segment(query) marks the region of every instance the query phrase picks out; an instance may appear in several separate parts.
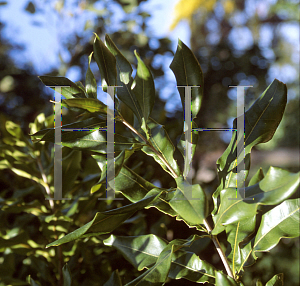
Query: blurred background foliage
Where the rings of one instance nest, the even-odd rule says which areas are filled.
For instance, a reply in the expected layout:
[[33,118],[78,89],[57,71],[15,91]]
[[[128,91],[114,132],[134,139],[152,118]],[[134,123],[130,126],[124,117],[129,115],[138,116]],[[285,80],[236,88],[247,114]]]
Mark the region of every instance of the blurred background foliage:
[[[68,233],[90,220],[97,211],[102,211],[125,204],[126,200],[109,204],[96,198],[104,196],[105,190],[90,195],[90,189],[98,180],[100,171],[89,154],[78,154],[66,149],[63,163],[74,166],[68,190],[71,201],[55,203],[54,208],[45,199],[47,188],[53,193],[53,153],[50,144],[33,144],[27,135],[40,129],[53,127],[53,106],[49,101],[54,95],[38,81],[37,75],[65,76],[75,81],[84,81],[95,31],[102,39],[107,32],[128,60],[136,67],[133,52],[135,48],[151,70],[155,79],[157,96],[152,117],[165,126],[175,146],[182,132],[183,115],[174,77],[167,69],[175,52],[176,43],[170,38],[184,22],[189,45],[200,62],[204,75],[204,96],[200,113],[196,121],[199,127],[230,127],[235,116],[236,90],[228,85],[253,85],[246,91],[246,106],[250,105],[275,77],[286,83],[288,88],[288,103],[283,119],[273,139],[268,143],[262,144],[253,151],[252,174],[261,166],[266,171],[269,165],[283,167],[291,171],[299,171],[299,1],[291,0],[254,1],[246,0],[183,0],[177,1],[169,27],[173,31],[163,37],[154,34],[151,20],[155,12],[144,5],[152,0],[88,0],[74,1],[24,0],[22,8],[32,26],[39,27],[46,38],[56,22],[57,34],[50,36],[56,39],[53,46],[46,49],[56,49],[58,62],[45,67],[44,59],[36,55],[36,59],[23,56],[29,42],[16,41],[19,31],[8,31],[9,24],[0,17],[0,134],[1,138],[0,155],[1,208],[0,213],[1,234],[0,241],[0,285],[29,285],[26,281],[28,274],[42,285],[62,285],[61,267],[68,262],[75,285],[103,285],[115,269],[119,269],[121,277],[126,281],[132,280],[136,274],[129,263],[116,251],[103,245],[97,238],[83,240],[57,248],[45,249],[45,245],[64,233]],[[245,274],[245,285],[254,285],[255,278],[261,277],[263,282],[269,280],[275,273],[284,272],[286,285],[299,285],[299,240],[284,239],[278,247],[266,254]],[[225,149],[231,136],[228,132],[200,132],[197,151],[193,164],[195,184],[200,182],[210,196],[217,184],[215,162]],[[114,233],[120,235],[136,235],[153,233],[170,240],[176,238],[185,238],[196,231],[153,209],[138,213]],[[166,188],[174,186],[173,180],[149,157],[140,152],[132,156],[127,164],[147,180]],[[195,253],[222,269],[222,265],[209,240],[206,245],[195,245]],[[4,13],[14,1],[0,1],[0,14]],[[63,109],[63,123],[72,122],[74,115]],[[173,285],[193,285],[194,283],[179,280],[169,283]],[[96,66],[93,62],[91,68],[99,81],[100,77]],[[132,115],[125,105],[122,110],[129,119]],[[184,164],[178,154],[178,162]],[[155,9],[163,9],[157,4]]]

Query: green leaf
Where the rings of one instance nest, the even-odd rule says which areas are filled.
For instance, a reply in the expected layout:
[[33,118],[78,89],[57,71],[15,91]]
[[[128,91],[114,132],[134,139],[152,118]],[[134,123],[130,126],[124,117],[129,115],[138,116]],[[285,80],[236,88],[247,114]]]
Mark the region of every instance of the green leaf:
[[78,175],[81,168],[80,161],[81,163],[81,153],[80,151],[72,150],[68,148],[63,148],[62,153],[62,183],[63,197],[71,190]]
[[[237,159],[244,155],[244,150],[240,150],[238,155],[237,153],[237,132],[233,132],[233,135],[230,144],[221,157],[217,160],[217,166],[220,183],[219,187],[213,195],[214,204],[215,206],[213,212],[215,214],[218,207],[218,198],[221,190],[230,187],[241,187],[243,182],[247,178],[250,167],[250,155],[252,147],[260,143],[264,143],[271,140],[282,118],[287,99],[287,92],[286,85],[276,79],[275,79],[258,99],[253,104],[245,114],[245,136],[241,135],[238,141],[244,140],[245,152],[245,170],[237,174],[236,170],[237,166]],[[236,118],[232,127],[236,128],[237,119]]]
[[112,235],[102,242],[106,245],[112,246],[119,250],[126,259],[139,271],[143,270],[144,268],[148,268],[155,264],[160,254],[163,250],[168,244],[168,242],[162,239],[157,236],[152,234],[142,235],[134,237],[126,236],[118,236]]
[[[192,131],[191,134],[192,134],[191,139],[192,139],[191,144],[192,151],[190,160],[186,160],[189,158],[186,158],[185,151],[186,146],[185,132],[183,132],[179,141],[177,147],[181,153],[184,159],[184,174],[188,174],[188,172],[190,164],[192,161],[195,153],[198,140],[198,131]],[[192,122],[192,128],[194,129],[198,128],[197,124],[193,121]]]
[[177,190],[173,198],[169,202],[171,206],[177,213],[181,217],[190,225],[194,226],[198,225],[203,224],[203,220],[206,218],[207,212],[207,202],[204,191],[202,189],[199,184],[195,185],[191,185],[181,177],[175,178],[177,185]]
[[56,246],[78,239],[78,238],[109,233],[119,226],[123,222],[130,217],[137,211],[145,207],[151,203],[156,197],[155,195],[150,197],[146,197],[136,203],[131,204],[112,210],[104,212],[98,212],[95,216],[93,220],[83,226],[46,246],[47,248],[51,246]]
[[[69,124],[64,124],[66,125],[61,126],[61,129],[91,129],[106,128],[106,122],[104,122],[96,117],[92,117],[81,121]],[[55,142],[55,130],[56,129],[53,128],[49,129],[44,129],[30,135],[31,136],[33,141],[35,142],[40,141],[44,141]],[[76,131],[62,131],[62,136],[64,136],[68,133],[72,133],[76,135],[75,133],[79,133]],[[92,130],[88,132],[93,132],[93,130]]]
[[65,264],[62,270],[63,278],[63,282],[64,280],[63,286],[71,286],[72,281],[71,276],[70,270],[67,264]]
[[216,286],[239,286],[236,281],[232,278],[226,275],[220,271],[215,271],[215,278]]
[[35,283],[35,279],[34,281],[30,276],[29,274],[28,279],[31,286],[40,286],[40,283],[39,285],[36,281]]
[[122,282],[120,277],[119,274],[118,270],[115,270],[112,274],[108,281],[103,285],[106,286],[122,286]]
[[86,92],[89,98],[92,98],[97,99],[97,83],[95,78],[90,68],[90,66],[92,55],[93,54],[92,52],[88,58],[88,67],[86,75]]
[[80,99],[76,98],[71,98],[73,99],[69,99],[63,100],[63,102],[66,106],[67,107],[73,107],[85,110],[92,113],[96,112],[99,113],[107,113],[107,106],[103,103],[97,99],[91,98],[85,98]]
[[134,52],[138,62],[137,69],[137,71],[135,79],[133,83],[133,90],[141,107],[142,111],[142,116],[144,119],[146,123],[151,112],[154,105],[155,99],[155,92],[154,81],[151,72],[141,59],[139,55],[135,50]]
[[145,272],[141,275],[132,281],[126,284],[126,286],[135,285],[139,285],[137,284],[148,286],[146,285],[153,286],[151,285],[156,286],[164,285],[169,273],[171,265],[173,250],[174,246],[173,245],[169,245],[165,247],[165,248],[160,254],[155,264]]
[[261,167],[254,175],[250,180],[248,186],[251,186],[256,184],[260,182],[264,177],[263,171]]
[[142,110],[140,105],[135,94],[132,89],[133,79],[131,75],[133,71],[131,65],[119,50],[107,34],[105,38],[105,43],[107,47],[110,51],[116,58],[117,73],[117,85],[122,87],[117,88],[117,95],[119,99],[123,102],[133,111],[137,118],[140,124],[142,124]]
[[266,286],[282,286],[284,285],[283,280],[283,273],[279,273],[281,274],[275,274],[277,275],[273,276],[273,278],[267,282]]
[[[180,175],[180,170],[176,161],[173,156],[174,156],[175,147],[174,146],[163,126],[153,122],[149,123],[150,131],[150,142],[155,149],[161,154],[164,159],[172,168],[175,171],[176,175]],[[149,146],[143,146],[142,151],[148,155],[153,157],[161,166],[164,170],[173,176],[175,175],[171,173],[166,164]]]
[[259,278],[256,282],[256,286],[263,286],[263,285],[260,279]]
[[92,155],[93,157],[97,162],[102,171],[101,176],[97,184],[101,184],[106,182],[107,177],[107,173],[108,173],[111,168],[114,168],[115,170],[115,177],[117,177],[121,170],[124,162],[125,156],[125,151],[129,151],[127,150],[123,150],[114,160],[114,164],[108,166],[109,168],[108,172],[107,171],[107,160],[105,155]]
[[220,196],[220,206],[217,214],[213,216],[215,224],[212,234],[216,235],[224,230],[226,226],[246,219],[250,219],[256,216],[256,211],[259,204],[268,205],[275,205],[280,203],[288,198],[296,191],[299,184],[299,173],[293,173],[274,167],[270,167],[264,178],[258,183],[252,186],[245,188],[245,196],[248,200],[238,199],[234,199],[236,190],[233,188],[228,188],[221,191]]
[[[135,237],[124,237],[111,235],[108,239],[104,240],[104,244],[112,246],[119,250],[122,254],[134,267],[140,271],[146,268],[151,268],[156,263],[159,256],[167,246],[168,242],[161,238],[152,234],[147,235],[143,235]],[[214,283],[214,272],[215,268],[208,263],[201,260],[195,253],[185,250],[189,248],[195,240],[201,238],[200,236],[194,235],[185,240],[175,240],[169,243],[176,246],[180,246],[174,249],[170,270],[168,276],[172,279],[179,279],[183,278],[191,281],[200,283],[209,282]]]
[[[200,87],[195,87],[191,89],[192,118],[193,119],[196,117],[200,109],[203,93],[203,86],[204,84],[203,73],[199,63],[196,58],[192,51],[180,40],[178,40],[178,44],[176,52],[170,67],[174,74],[177,82],[177,86],[202,86]],[[185,105],[185,88],[181,87],[178,87],[181,99],[182,105],[184,111]]]
[[300,236],[300,231],[299,227],[300,223],[300,198],[287,200],[282,203],[263,215],[261,223],[256,235],[254,244],[253,248],[254,252],[268,251],[273,248],[278,244],[280,239],[284,237],[292,238]]
[[47,86],[49,86],[54,90],[55,90],[55,86],[69,86],[67,87],[61,87],[61,93],[66,99],[75,98],[85,98],[86,96],[83,90],[78,86],[74,83],[68,79],[64,77],[44,76],[39,76],[40,80]]
[[[116,66],[116,59],[115,57],[104,44],[96,34],[95,33],[95,38],[93,46],[94,54],[93,54],[96,62],[99,68],[100,73],[101,77],[102,87],[111,86],[116,86],[117,73]],[[105,87],[103,90],[106,91]]]

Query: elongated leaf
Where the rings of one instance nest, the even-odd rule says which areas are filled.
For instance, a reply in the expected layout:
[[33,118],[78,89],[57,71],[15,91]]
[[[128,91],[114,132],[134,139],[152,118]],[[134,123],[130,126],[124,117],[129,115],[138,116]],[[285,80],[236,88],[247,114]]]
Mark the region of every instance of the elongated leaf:
[[[111,235],[108,239],[104,240],[104,244],[113,246],[120,251],[125,258],[136,268],[139,270],[150,267],[155,264],[159,256],[169,243],[156,235],[151,234],[149,235],[143,235],[135,237],[123,237]],[[215,268],[208,263],[202,260],[194,253],[186,250],[195,240],[200,238],[199,236],[195,235],[185,240],[177,240],[170,242],[171,245],[177,246],[172,256],[172,260],[169,274],[167,275],[172,279],[179,279],[183,278],[195,282],[202,283],[207,282],[214,283],[214,274]]]
[[157,286],[164,285],[169,273],[171,265],[173,250],[174,246],[173,245],[169,245],[165,247],[165,248],[160,254],[155,265],[154,265],[141,275],[132,281],[126,284],[126,286],[129,286],[138,285],[138,284],[147,286],[147,285],[151,286],[153,285]]
[[[203,73],[199,63],[191,50],[180,40],[178,40],[178,44],[176,52],[170,67],[174,74],[176,78],[177,82],[177,86],[202,86],[200,87],[195,87],[191,89],[192,119],[196,117],[200,109],[203,93],[203,88],[204,82],[203,77]],[[181,87],[178,87],[181,99],[182,105],[184,111],[185,105],[185,88]]]
[[216,286],[239,286],[239,284],[232,278],[226,275],[220,271],[215,271],[215,276]]
[[184,177],[179,177],[175,179],[177,184],[177,190],[174,196],[169,203],[170,203],[171,207],[176,211],[178,215],[188,222],[188,224],[194,226],[198,225],[203,224],[203,220],[206,218],[207,210],[207,202],[204,191],[201,189],[200,185],[191,185],[182,178]]
[[[153,122],[152,121],[149,125],[150,129],[150,141],[153,146],[162,156],[166,162],[170,165],[177,175],[179,175],[180,171],[177,163],[173,156],[174,154],[175,148],[163,126]],[[153,157],[161,166],[162,168],[173,176],[174,176],[170,171],[167,166],[165,162],[161,160],[161,159],[150,147],[146,146],[142,147],[142,151],[148,155]]]
[[85,98],[80,99],[76,98],[71,98],[73,99],[67,99],[62,102],[68,107],[73,107],[85,110],[92,113],[96,112],[98,113],[102,113],[106,114],[107,112],[107,107],[105,104],[98,100],[93,98]]
[[65,264],[62,270],[63,278],[63,286],[71,286],[72,282],[70,269],[69,268],[67,264]]
[[[282,118],[287,99],[287,92],[286,85],[276,79],[275,79],[258,99],[253,104],[245,114],[245,136],[239,136],[238,141],[244,140],[245,152],[245,170],[237,174],[236,170],[237,164],[237,159],[244,155],[243,150],[239,150],[237,155],[237,131],[233,133],[232,139],[228,147],[217,162],[218,173],[220,184],[213,197],[215,207],[213,213],[214,215],[216,212],[218,207],[218,203],[217,199],[222,189],[230,187],[241,187],[241,183],[247,178],[250,166],[250,155],[252,147],[260,143],[268,142],[273,136]],[[236,128],[236,118],[232,127]]]
[[[55,86],[61,86],[61,93],[66,99],[75,98],[86,98],[86,96],[83,90],[78,86],[74,83],[68,79],[64,77],[44,76],[39,76],[40,80],[47,86],[49,86],[54,90],[55,90]],[[67,87],[62,87],[65,86]]]
[[233,273],[235,274],[240,267],[243,263],[249,251],[249,247],[245,248],[241,247],[241,243],[251,234],[252,234],[255,228],[256,218],[254,215],[253,217],[242,220],[235,223],[230,224],[226,226],[227,240],[230,243],[226,251],[230,253],[227,255],[227,259],[230,264]]
[[[66,124],[61,127],[62,131],[64,129],[82,129],[84,130],[89,129],[93,129],[106,128],[106,123],[99,119],[95,117],[93,117],[81,121],[69,124]],[[40,141],[47,141],[54,142],[55,140],[55,130],[56,129],[53,128],[49,129],[44,129],[30,135],[31,136],[33,141],[35,142]],[[63,131],[61,136],[65,136],[62,134],[71,133],[76,133],[76,131]],[[89,131],[93,133],[93,130]]]
[[122,87],[117,88],[117,95],[119,99],[123,102],[133,111],[137,118],[140,124],[142,124],[143,113],[140,105],[135,94],[132,89],[133,79],[131,75],[133,71],[131,65],[119,50],[107,34],[105,38],[105,43],[107,47],[110,51],[116,58],[117,70],[117,85]]
[[88,67],[86,75],[86,92],[89,98],[92,98],[97,99],[97,83],[95,78],[90,68],[90,66],[92,55],[94,53],[91,53],[88,59]]
[[63,197],[67,197],[66,196],[69,190],[70,191],[73,186],[76,179],[81,168],[80,161],[81,163],[81,153],[80,151],[72,150],[67,148],[63,148],[62,153],[62,183]]
[[[98,65],[101,77],[102,87],[111,86],[116,86],[117,81],[115,80],[117,79],[116,60],[114,56],[104,44],[96,34],[95,33],[95,38],[93,46],[94,53],[93,55],[97,64]],[[103,90],[106,91],[105,87]]]
[[115,270],[112,274],[108,281],[103,285],[106,286],[122,286],[122,282],[120,277],[119,274],[118,270]]
[[266,286],[282,286],[284,285],[283,280],[283,273],[279,273],[281,274],[276,274],[272,279],[267,282]]
[[89,236],[102,234],[109,233],[119,226],[123,222],[131,216],[137,211],[145,207],[151,203],[157,196],[150,196],[152,197],[147,197],[143,199],[136,203],[130,204],[126,206],[116,209],[104,212],[98,212],[95,216],[93,220],[81,227],[76,230],[53,242],[45,247],[56,246],[75,240],[79,238]]
[[135,50],[135,55],[138,61],[136,77],[133,83],[133,90],[136,95],[137,98],[142,110],[142,116],[144,119],[146,123],[152,110],[154,104],[155,98],[155,92],[154,81],[151,72],[141,59],[138,53]]
[[168,244],[168,242],[164,240],[153,234],[147,235],[142,235],[134,237],[127,236],[127,237],[112,235],[107,239],[102,242],[106,245],[112,246],[119,250],[122,254],[136,269],[140,271],[144,269],[144,268],[148,268],[155,264],[160,254],[163,250]]
[[215,226],[212,232],[215,235],[223,231],[226,226],[246,219],[250,219],[256,216],[256,212],[258,204],[271,205],[275,205],[285,200],[294,193],[299,185],[299,173],[293,173],[274,167],[270,167],[264,178],[258,183],[252,186],[245,188],[245,196],[248,200],[235,199],[235,188],[228,188],[221,191],[220,196],[220,207],[217,214],[213,217],[215,224]]
[[261,223],[259,228],[255,237],[254,247],[253,248],[254,252],[259,251],[268,251],[276,246],[281,238],[286,237],[292,238],[300,236],[300,228],[299,230],[300,222],[300,199],[290,199],[292,200],[287,200],[282,203],[263,215]]
[[[182,133],[180,140],[178,143],[177,147],[183,156],[184,158],[184,174],[188,174],[189,168],[192,161],[195,153],[198,140],[198,131],[192,131],[191,140],[192,138],[191,145],[191,150],[192,148],[190,160],[187,159],[185,148],[186,150],[185,132]],[[197,124],[193,121],[192,122],[192,128],[194,129],[198,128]]]

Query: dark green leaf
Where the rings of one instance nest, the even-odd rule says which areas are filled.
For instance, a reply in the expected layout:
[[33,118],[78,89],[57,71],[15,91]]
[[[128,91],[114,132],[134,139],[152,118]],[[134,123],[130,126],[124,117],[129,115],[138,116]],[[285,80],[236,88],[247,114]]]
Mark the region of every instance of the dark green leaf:
[[134,113],[139,121],[140,124],[142,124],[142,110],[140,105],[135,94],[132,89],[133,79],[131,75],[133,71],[131,65],[127,60],[122,54],[107,34],[106,36],[105,43],[112,54],[116,57],[117,67],[117,85],[122,87],[117,88],[117,94],[118,98],[128,106]]
[[65,264],[62,270],[63,276],[63,282],[64,280],[63,286],[71,286],[72,282],[70,270],[67,264]]
[[181,177],[175,178],[177,185],[177,190],[174,196],[170,201],[170,205],[177,213],[181,217],[190,225],[196,226],[197,225],[203,224],[203,220],[206,218],[207,212],[207,202],[204,191],[202,189],[199,184],[195,185],[191,185]]
[[299,173],[291,173],[280,168],[270,167],[264,178],[258,183],[252,186],[245,188],[245,196],[248,200],[238,199],[234,199],[236,196],[234,188],[228,188],[221,191],[220,196],[220,207],[217,214],[213,217],[215,224],[215,226],[212,232],[215,235],[223,231],[227,225],[239,222],[245,219],[250,219],[256,216],[256,211],[259,204],[268,205],[275,205],[285,200],[294,193],[299,185]]
[[130,204],[126,206],[116,209],[104,212],[98,212],[95,216],[93,220],[76,230],[53,242],[47,245],[46,247],[57,246],[77,239],[83,237],[102,234],[109,233],[119,226],[123,222],[130,217],[137,211],[145,207],[151,203],[157,196],[150,196],[152,197],[147,197],[143,199],[136,203]]
[[232,278],[226,275],[220,271],[215,271],[215,278],[216,286],[239,286],[236,281]]
[[138,61],[136,77],[133,83],[133,90],[140,105],[142,110],[142,116],[144,119],[146,123],[152,110],[155,100],[155,90],[153,78],[151,72],[141,59],[138,53],[135,50],[135,55]]
[[97,83],[95,78],[90,68],[91,59],[92,57],[92,53],[91,53],[88,59],[88,67],[86,75],[86,91],[89,98],[92,98],[97,99]]
[[126,284],[126,286],[134,285],[138,285],[139,284],[147,286],[147,285],[152,286],[152,285],[157,286],[164,285],[169,273],[172,259],[173,250],[174,246],[173,245],[169,245],[165,247],[165,248],[160,254],[155,264],[149,269],[141,275],[132,281]]
[[[282,118],[287,99],[287,92],[286,85],[275,79],[258,99],[254,103],[245,114],[245,137],[242,133],[238,140],[244,140],[245,152],[245,157],[244,161],[245,165],[245,169],[237,175],[237,157],[240,161],[242,155],[244,157],[244,150],[240,150],[237,155],[237,132],[234,131],[230,144],[221,157],[217,161],[218,174],[220,182],[219,187],[213,195],[214,204],[215,206],[213,214],[217,211],[218,205],[217,199],[222,189],[230,187],[241,187],[243,182],[247,178],[250,166],[250,155],[252,147],[260,143],[268,142],[273,136]],[[235,129],[237,120],[235,119],[233,126]]]
[[[96,34],[95,35],[95,40],[93,45],[94,53],[94,57],[97,64],[99,68],[100,74],[101,75],[102,87],[111,86],[116,86],[117,73],[116,66],[116,59],[115,57],[104,44]],[[105,87],[103,90],[106,91]]]
[[[173,60],[170,67],[174,74],[176,78],[177,82],[177,86],[202,86],[200,87],[195,87],[191,89],[192,93],[191,95],[192,113],[192,119],[196,117],[200,109],[203,93],[203,87],[204,83],[202,70],[199,63],[196,58],[192,51],[180,40],[178,40],[178,44],[176,52]],[[181,98],[182,105],[184,111],[185,105],[185,87],[178,87]]]
[[[176,175],[180,175],[180,171],[176,161],[173,156],[174,154],[175,148],[173,144],[163,126],[153,122],[152,121],[149,125],[150,129],[150,141],[152,145],[162,156],[165,160],[172,168],[175,171]],[[150,147],[146,146],[142,147],[142,151],[148,155],[153,157],[161,166],[162,168],[173,176],[175,175],[170,172],[165,162],[161,160],[161,159]]]
[[122,286],[122,282],[120,277],[119,274],[118,270],[115,270],[112,274],[108,281],[103,285],[106,286]]
[[75,98],[86,98],[85,94],[81,88],[79,87],[74,83],[68,79],[64,77],[44,76],[40,76],[41,81],[47,86],[49,86],[54,90],[55,90],[55,86],[68,86],[66,87],[61,87],[61,93],[66,99]]

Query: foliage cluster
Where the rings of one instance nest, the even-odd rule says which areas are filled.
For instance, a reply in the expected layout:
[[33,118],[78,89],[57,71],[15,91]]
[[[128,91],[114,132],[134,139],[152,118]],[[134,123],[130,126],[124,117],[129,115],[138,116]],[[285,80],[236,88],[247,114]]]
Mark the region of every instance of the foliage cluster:
[[[9,170],[5,175],[7,181],[14,180],[23,188],[18,190],[6,189],[1,196],[1,229],[6,229],[2,234],[0,245],[3,252],[1,269],[3,285],[28,285],[23,281],[30,272],[31,276],[28,281],[31,285],[55,285],[58,278],[60,285],[159,285],[183,279],[190,281],[182,283],[208,283],[212,285],[244,285],[242,277],[246,267],[256,262],[259,252],[268,251],[276,246],[283,237],[294,238],[299,236],[299,173],[294,174],[277,167],[271,167],[264,173],[261,168],[248,180],[251,149],[256,145],[271,140],[282,118],[287,100],[287,89],[283,83],[275,79],[245,114],[245,137],[237,138],[237,133],[233,131],[231,142],[217,163],[219,181],[210,204],[206,194],[199,184],[189,185],[186,179],[188,161],[183,167],[175,158],[176,148],[184,161],[185,151],[184,130],[175,147],[163,125],[150,117],[155,101],[155,89],[152,74],[136,51],[137,65],[136,78],[132,77],[133,70],[131,65],[107,35],[104,43],[96,36],[88,65],[93,57],[99,68],[102,86],[123,86],[115,90],[115,177],[114,186],[117,197],[125,200],[103,201],[106,191],[106,132],[100,129],[106,126],[107,106],[97,97],[97,82],[89,66],[86,75],[85,86],[61,77],[44,76],[40,77],[44,84],[54,86],[68,85],[72,88],[62,88],[62,105],[71,110],[78,121],[63,125],[63,128],[96,129],[82,132],[62,131],[63,157],[63,196],[72,199],[68,201],[46,201],[45,195],[50,196],[54,193],[53,181],[54,135],[53,116],[46,117],[41,113],[30,126],[32,142],[25,136],[19,126],[3,118],[0,169]],[[202,86],[192,89],[192,127],[198,128],[194,120],[199,113],[203,96],[203,73],[197,60],[189,48],[179,40],[176,53],[170,67],[176,76],[177,86]],[[154,228],[148,230],[144,210],[154,208],[164,214],[157,223],[163,225],[165,216],[174,217],[195,231],[193,235],[183,238],[167,239]],[[138,172],[141,158],[147,160],[152,157],[160,166],[170,182],[168,187],[154,185],[154,178],[149,174],[142,177]],[[200,258],[211,239],[223,263],[221,267]],[[237,162],[243,151],[237,149],[237,143],[244,139],[245,153],[245,168],[237,174]],[[283,274],[275,274],[265,285],[283,285]],[[198,131],[192,131],[192,156],[194,156],[198,139]],[[235,199],[236,193],[245,191],[239,183],[246,181],[245,199]],[[178,88],[184,110],[185,95],[182,88]],[[120,253],[129,263],[120,265]],[[192,190],[192,200],[184,193],[188,189]],[[218,239],[218,235],[226,238],[221,244]],[[263,285],[258,279],[255,286]]]

